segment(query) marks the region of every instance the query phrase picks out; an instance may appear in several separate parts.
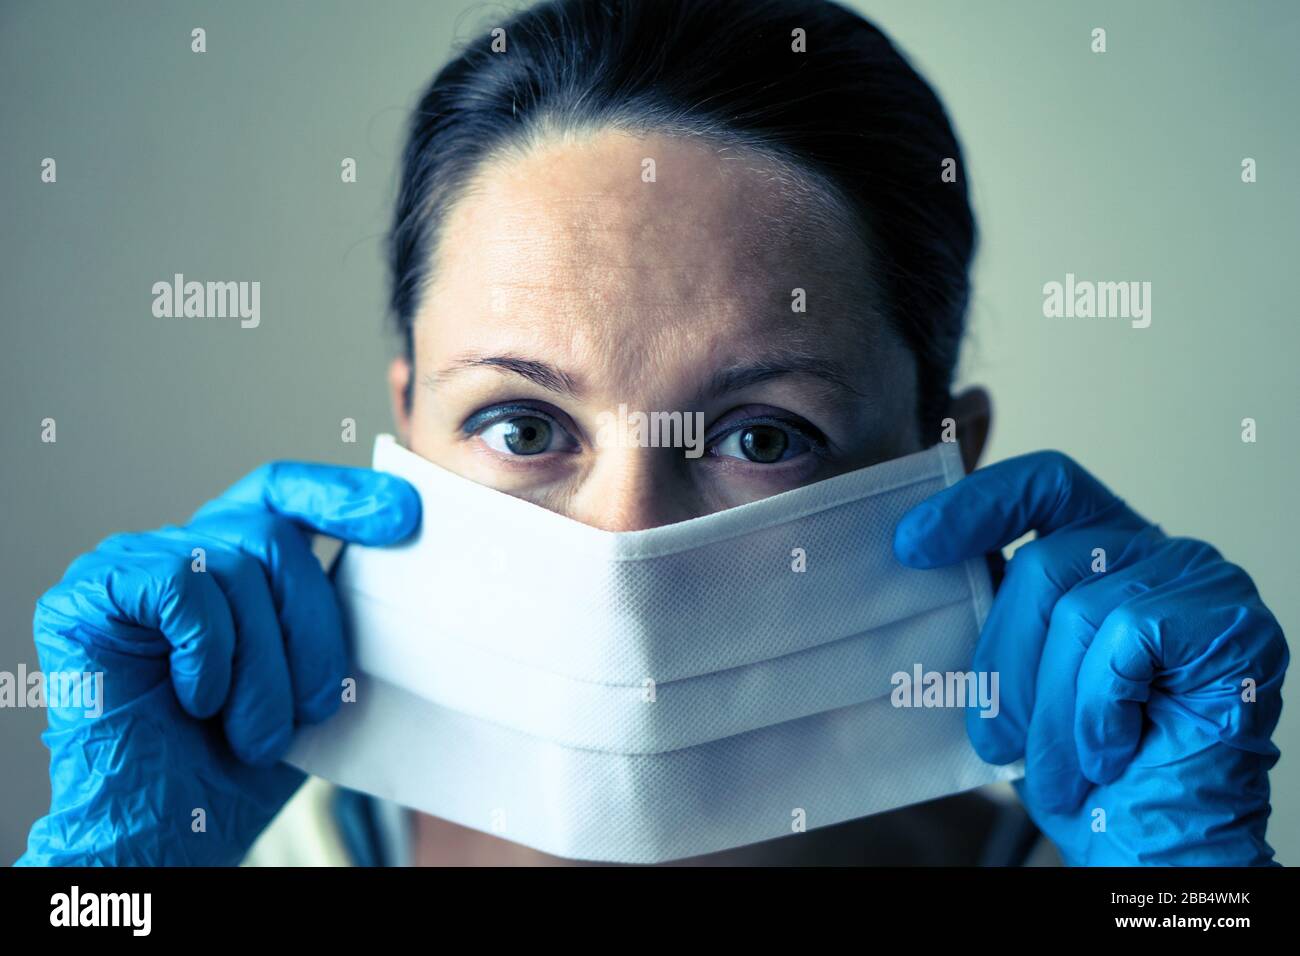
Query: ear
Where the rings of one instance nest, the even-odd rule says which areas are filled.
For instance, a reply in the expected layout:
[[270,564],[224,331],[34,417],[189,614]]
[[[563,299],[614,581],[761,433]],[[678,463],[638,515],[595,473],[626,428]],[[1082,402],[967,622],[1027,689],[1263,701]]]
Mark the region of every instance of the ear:
[[390,399],[399,439],[403,446],[410,447],[410,409],[408,405],[408,389],[412,374],[411,363],[403,356],[399,356],[390,363],[388,373],[388,382],[390,393]]
[[956,437],[960,447],[965,470],[968,474],[976,468],[984,450],[991,428],[992,413],[990,396],[982,387],[972,387],[950,398],[948,414],[956,423]]

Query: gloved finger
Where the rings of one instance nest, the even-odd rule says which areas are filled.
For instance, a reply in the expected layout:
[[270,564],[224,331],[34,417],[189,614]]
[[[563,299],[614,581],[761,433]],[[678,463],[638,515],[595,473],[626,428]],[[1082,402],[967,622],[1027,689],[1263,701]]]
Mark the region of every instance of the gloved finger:
[[1214,726],[1216,739],[1235,748],[1258,753],[1274,752],[1270,738],[1281,714],[1281,689],[1290,656],[1280,624],[1262,601],[1250,577],[1241,568],[1225,560],[1207,543],[1186,539],[1171,539],[1164,549],[1183,565],[1183,573],[1158,595],[1144,595],[1138,606],[1149,614],[1162,616],[1159,689],[1186,709]]
[[1092,601],[1072,591],[1061,599],[1053,610],[1038,671],[1037,695],[1026,738],[1025,792],[1027,799],[1050,812],[1065,812],[1075,809],[1091,786],[1081,770],[1074,734],[1077,673],[1100,618],[1095,624],[1091,619]]
[[1092,575],[1093,551],[1099,547],[1119,553],[1130,534],[1106,529],[1081,532],[1063,532],[1031,542],[1020,548],[1008,564],[1001,586],[995,596],[971,663],[977,673],[999,674],[999,707],[996,717],[981,716],[985,712],[971,707],[966,714],[968,734],[976,752],[987,762],[1004,764],[1024,757],[1041,673],[1040,663],[1053,609],[1071,588]]
[[219,539],[199,533],[192,527],[168,527],[140,538],[148,550],[161,554],[170,553],[179,561],[188,562],[191,574],[211,577],[221,589],[229,608],[235,631],[235,643],[231,659],[231,684],[221,711],[224,730],[232,751],[240,761],[257,767],[275,763],[287,749],[293,732],[293,707],[290,678],[280,628],[266,575],[260,563]]
[[146,535],[122,535],[106,540],[97,550],[72,562],[62,583],[39,599],[34,624],[37,633],[55,633],[81,640],[94,632],[93,640],[105,641],[111,650],[120,651],[140,646],[139,635],[128,635],[125,642],[119,636],[121,624],[161,634],[168,644],[171,681],[184,711],[203,720],[218,713],[229,691],[235,638],[233,618],[223,591],[209,576],[193,573],[188,557],[175,555]]
[[[1249,602],[1234,567],[1219,559],[1208,560],[1203,543],[1177,538],[1146,563],[1167,579],[1130,598],[1107,616],[1081,663],[1075,735],[1084,774],[1098,783],[1110,782],[1122,773],[1139,746],[1144,723],[1143,705],[1159,696],[1160,707],[1180,715],[1187,734],[1261,754],[1274,752],[1270,737],[1281,707],[1279,689],[1286,665],[1286,648],[1274,618],[1261,604]],[[1251,681],[1250,694],[1243,693],[1243,681]]]
[[376,546],[390,544],[405,538],[419,525],[420,499],[411,484],[396,476],[367,469],[300,462],[277,462],[262,466],[243,478],[220,496],[202,507],[195,515],[196,519],[227,511],[234,507],[253,505],[294,521],[314,531],[350,542]]
[[1151,710],[1139,753],[1115,782],[1090,788],[1076,811],[1054,812],[1029,800],[1024,780],[1012,782],[1035,824],[1050,838],[1069,866],[1258,866],[1270,863],[1274,853],[1265,840],[1269,794],[1267,771],[1276,759],[1197,740],[1189,749],[1184,719],[1157,708]]
[[236,636],[232,667],[232,684],[222,711],[223,728],[233,753],[243,762],[260,768],[277,763],[292,741],[294,712],[289,667],[285,657],[283,640],[268,581],[261,566],[252,558],[218,545],[207,551],[207,570],[219,583],[232,610]]
[[[1075,809],[1092,785],[1083,771],[1076,734],[1080,671],[1087,651],[1108,615],[1135,595],[1166,582],[1173,572],[1146,559],[1148,542],[1159,540],[1146,532],[1129,542],[1128,548],[1106,547],[1104,533],[1089,530],[1071,535],[1084,539],[1079,550],[1089,557],[1088,574],[1058,600],[1052,611],[1037,675],[1037,691],[1026,742],[1026,791],[1029,797],[1047,810],[1062,812]],[[1100,564],[1109,555],[1109,565]]]
[[245,508],[198,519],[191,527],[195,531],[218,539],[259,563],[269,583],[284,645],[295,720],[314,724],[332,715],[341,704],[341,683],[345,676],[347,657],[340,612],[334,589],[310,548],[306,535],[300,528],[268,512]]
[[1137,531],[1149,524],[1074,461],[1060,452],[1043,451],[1003,461],[976,471],[906,512],[895,529],[894,552],[903,565],[918,568],[940,567],[993,552],[1033,530],[1041,537],[1066,528],[1082,526]]

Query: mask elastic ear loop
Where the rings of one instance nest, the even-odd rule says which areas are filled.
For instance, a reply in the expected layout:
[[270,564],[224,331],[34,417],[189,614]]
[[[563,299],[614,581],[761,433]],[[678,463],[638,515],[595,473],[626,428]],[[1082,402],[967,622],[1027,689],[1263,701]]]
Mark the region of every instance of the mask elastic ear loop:
[[413,351],[413,330],[408,326],[405,335],[404,353],[408,366],[408,376],[404,388],[403,400],[406,413],[410,415],[413,399],[413,387],[415,379],[415,369]]
[[[982,630],[986,618],[991,606],[991,583],[981,574],[984,557],[976,557],[963,562],[967,582],[973,601],[977,630]],[[950,487],[965,477],[965,472],[961,457],[960,444],[956,442],[948,443],[940,442],[940,458],[946,487]]]

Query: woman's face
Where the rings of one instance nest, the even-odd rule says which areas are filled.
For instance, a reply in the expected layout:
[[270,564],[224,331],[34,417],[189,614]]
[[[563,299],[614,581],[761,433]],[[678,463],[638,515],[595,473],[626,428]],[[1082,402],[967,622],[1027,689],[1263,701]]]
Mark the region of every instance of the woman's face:
[[[578,140],[552,142],[487,163],[447,216],[414,331],[414,373],[399,359],[391,375],[401,432],[409,448],[450,471],[596,527],[616,531],[644,529],[718,511],[920,449],[914,359],[888,325],[868,270],[872,259],[859,230],[841,223],[824,193],[802,187],[770,159],[697,140],[606,131]],[[400,400],[408,374],[415,374],[409,411]],[[671,412],[682,427],[659,432]],[[654,161],[654,182],[646,180],[644,160]],[[656,424],[646,430],[634,413]]]

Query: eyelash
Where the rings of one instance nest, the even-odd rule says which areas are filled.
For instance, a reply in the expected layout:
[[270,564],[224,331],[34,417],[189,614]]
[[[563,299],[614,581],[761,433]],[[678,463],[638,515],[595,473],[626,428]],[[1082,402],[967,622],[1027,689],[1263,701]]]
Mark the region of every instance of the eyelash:
[[[826,453],[830,442],[818,430],[808,424],[773,415],[757,415],[729,424],[726,429],[705,439],[706,455],[729,436],[748,428],[764,425],[784,429],[799,437],[809,445],[809,453],[823,457]],[[562,424],[555,415],[535,406],[512,403],[493,407],[479,411],[466,420],[461,427],[462,434],[468,437],[478,436],[490,426],[517,417],[534,417],[543,419],[567,435],[576,442],[571,429]],[[520,455],[510,457],[541,457]],[[736,456],[714,456],[732,458]]]
[[484,409],[471,415],[461,426],[462,433],[467,436],[473,436],[488,426],[504,419],[523,416],[540,417],[557,424],[555,417],[540,408],[519,404],[506,404]]

